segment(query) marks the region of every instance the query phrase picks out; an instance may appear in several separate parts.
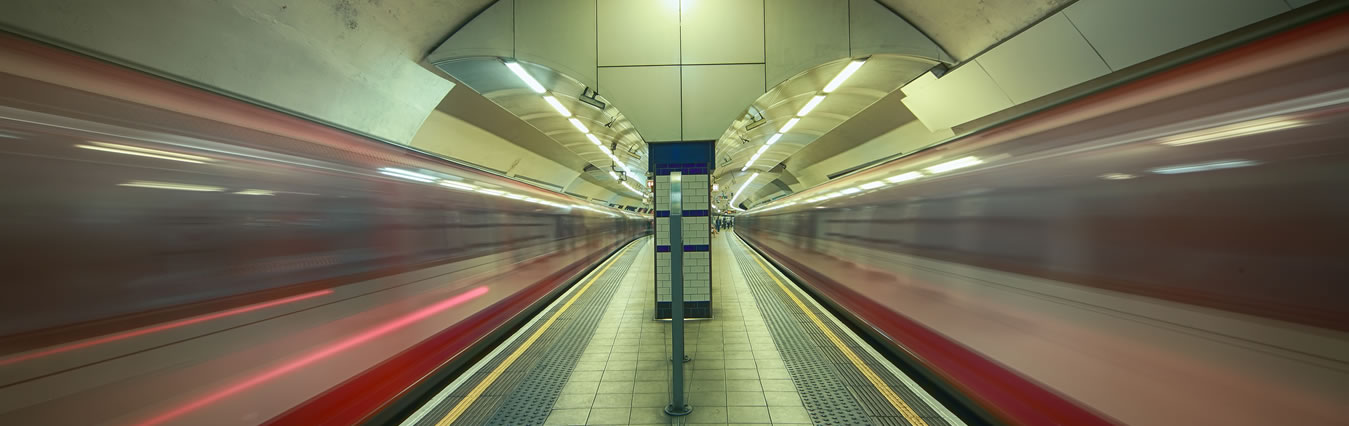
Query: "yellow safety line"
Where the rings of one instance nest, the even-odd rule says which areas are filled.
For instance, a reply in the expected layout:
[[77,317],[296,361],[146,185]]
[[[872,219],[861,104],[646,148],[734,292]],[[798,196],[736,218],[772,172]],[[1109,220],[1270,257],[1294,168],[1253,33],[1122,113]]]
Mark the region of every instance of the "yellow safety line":
[[789,296],[795,303],[846,357],[852,362],[871,383],[874,387],[880,391],[891,405],[910,423],[917,426],[927,426],[926,422],[904,401],[868,366],[837,336],[827,327],[822,320],[818,317],[780,280],[776,276],[742,240],[741,242],[755,261],[778,286],[781,290]]
[[500,364],[491,371],[489,375],[480,382],[441,419],[437,422],[437,426],[446,426],[451,424],[467,410],[495,380],[541,336],[592,284],[607,272],[609,268],[633,246],[629,244],[615,256],[586,283],[575,293],[525,341]]

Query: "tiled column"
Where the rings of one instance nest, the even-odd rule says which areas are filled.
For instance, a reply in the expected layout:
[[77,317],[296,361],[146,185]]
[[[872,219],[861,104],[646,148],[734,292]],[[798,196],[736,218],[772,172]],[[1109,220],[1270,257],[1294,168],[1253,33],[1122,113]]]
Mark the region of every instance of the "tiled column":
[[677,143],[653,144],[651,152],[651,170],[655,171],[654,186],[656,210],[656,318],[670,318],[669,308],[671,299],[670,283],[669,192],[669,174],[674,171],[682,172],[682,211],[684,304],[685,318],[712,318],[711,260],[710,245],[711,238],[710,197],[711,190],[710,167],[711,157],[710,142],[683,142]]

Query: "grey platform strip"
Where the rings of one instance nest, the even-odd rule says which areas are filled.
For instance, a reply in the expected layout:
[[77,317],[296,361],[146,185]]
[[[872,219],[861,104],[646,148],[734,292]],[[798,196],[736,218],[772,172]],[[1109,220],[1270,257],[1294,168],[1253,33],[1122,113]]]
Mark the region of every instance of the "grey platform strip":
[[[790,298],[779,289],[752,258],[748,248],[735,250],[738,262],[765,317],[765,321],[814,424],[845,424],[912,425],[885,398]],[[930,426],[951,426],[949,422],[897,378],[879,361],[850,339],[844,339],[845,343],[904,401]],[[835,336],[848,336],[832,321],[823,321]],[[822,319],[829,316],[811,304],[806,307]]]
[[[619,259],[615,259],[609,270],[601,277],[565,312],[509,367],[483,393],[453,424],[457,425],[509,425],[544,424],[557,398],[596,328],[605,308],[640,250],[630,250]],[[421,426],[432,426],[444,416],[511,353],[528,339],[517,339],[423,418],[416,425]],[[537,331],[545,322],[541,321],[523,332],[528,335]],[[559,306],[537,315],[552,315],[563,306]]]

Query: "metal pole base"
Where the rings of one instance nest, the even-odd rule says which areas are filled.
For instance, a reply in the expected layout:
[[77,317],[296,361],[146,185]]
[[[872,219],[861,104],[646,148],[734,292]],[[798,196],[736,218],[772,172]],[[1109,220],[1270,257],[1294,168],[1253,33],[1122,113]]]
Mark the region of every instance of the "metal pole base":
[[[689,362],[693,359],[687,355],[685,355],[682,361],[686,363]],[[671,360],[672,362],[672,359]]]
[[664,410],[665,413],[670,416],[684,416],[690,414],[692,411],[692,407],[686,404],[679,409],[675,409],[674,405],[668,405]]

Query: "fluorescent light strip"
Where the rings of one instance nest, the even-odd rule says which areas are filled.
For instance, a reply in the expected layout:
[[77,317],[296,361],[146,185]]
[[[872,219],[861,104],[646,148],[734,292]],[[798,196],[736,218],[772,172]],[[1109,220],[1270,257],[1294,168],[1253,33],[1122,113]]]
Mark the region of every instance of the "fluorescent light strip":
[[806,105],[801,108],[797,114],[797,116],[802,117],[806,116],[809,113],[821,103],[825,99],[825,95],[817,95],[812,98]]
[[1248,160],[1222,160],[1217,161],[1202,163],[1172,166],[1165,167],[1149,170],[1153,173],[1160,174],[1177,174],[1226,169],[1252,166],[1260,163]]
[[545,88],[526,71],[518,62],[512,61],[506,61],[505,65],[533,91],[538,94],[542,94],[546,92]]
[[564,117],[571,117],[572,115],[570,111],[564,106],[560,102],[557,98],[551,95],[542,96],[546,102],[550,105],[560,114]]
[[861,189],[857,188],[848,188],[838,191],[844,194],[853,194],[861,192]]
[[769,145],[764,145],[759,148],[755,155],[757,156],[761,155],[768,149]]
[[[131,150],[80,144],[74,146],[79,148],[106,152],[117,153],[127,155],[137,156],[198,164],[203,164],[205,161],[184,158],[167,152],[159,151],[163,154],[157,154],[145,152],[136,152]],[[199,158],[206,159],[202,157],[196,157]]]
[[778,132],[779,134],[789,132],[800,120],[801,118],[795,117],[791,119],[780,128]]
[[233,194],[242,195],[270,196],[276,195],[274,191],[267,190],[253,189],[248,189],[235,192]]
[[603,144],[594,134],[588,133],[584,135],[594,144],[598,146],[602,146]]
[[600,150],[611,157],[611,159],[617,160],[616,156],[614,156],[611,150],[606,146],[599,146]]
[[576,128],[583,133],[590,133],[589,129],[579,120],[573,117],[568,119],[571,124]]
[[766,141],[765,146],[773,145],[775,143],[783,136],[783,133],[776,133]]
[[134,180],[122,184],[118,184],[118,186],[143,188],[158,189],[176,190],[200,192],[217,192],[224,191],[224,188],[211,186],[195,185],[152,181]]
[[858,186],[858,188],[865,190],[873,189],[881,187],[885,185],[885,183],[880,181],[875,181],[867,183]]
[[480,188],[475,190],[477,192],[490,195],[496,196],[500,196],[504,194],[504,191],[488,189]]
[[823,90],[824,93],[831,93],[835,90],[861,67],[865,62],[865,60],[854,60],[847,65],[838,75],[827,84]]
[[610,176],[615,180],[619,180],[620,179],[619,175],[615,172],[613,171],[609,171]]
[[927,172],[935,174],[949,171],[984,163],[983,161],[976,157],[965,157],[925,168]]
[[751,175],[745,182],[736,192],[730,201],[730,205],[734,205],[736,201],[741,194],[752,181],[760,174],[756,172]]

